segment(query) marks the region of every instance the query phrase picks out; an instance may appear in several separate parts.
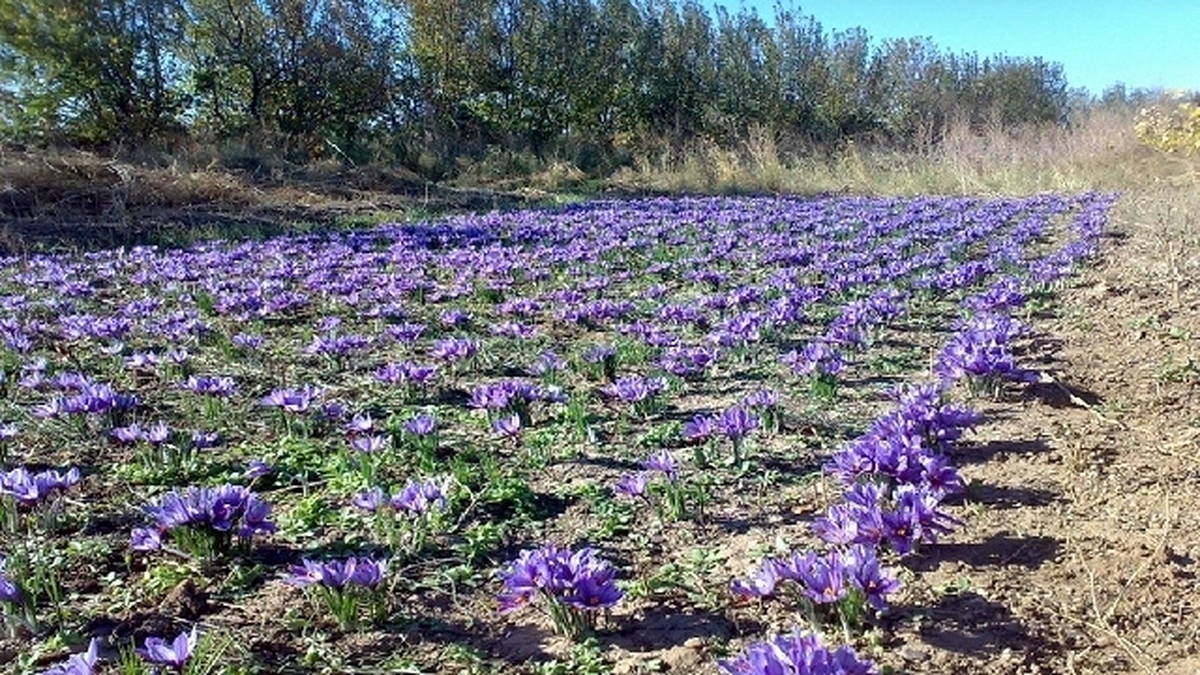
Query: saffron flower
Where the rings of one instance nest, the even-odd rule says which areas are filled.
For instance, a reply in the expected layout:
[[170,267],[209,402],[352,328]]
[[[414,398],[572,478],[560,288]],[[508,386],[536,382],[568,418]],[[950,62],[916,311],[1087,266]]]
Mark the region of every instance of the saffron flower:
[[501,613],[510,612],[540,601],[545,605],[558,631],[576,639],[594,629],[596,612],[613,608],[625,595],[615,584],[616,570],[610,563],[598,557],[594,549],[588,547],[574,552],[549,543],[539,548],[521,551],[517,558],[502,568],[499,573],[505,589],[499,597]]
[[40,675],[93,675],[95,667],[99,659],[99,639],[93,638],[89,643],[88,649],[84,652],[71,655],[66,662],[52,667]]
[[404,431],[418,437],[425,437],[433,434],[436,429],[436,420],[433,415],[426,413],[419,413],[404,423],[403,427]]
[[21,508],[32,508],[48,500],[54,493],[66,490],[81,480],[79,468],[72,468],[64,473],[56,470],[47,470],[32,474],[26,467],[18,467],[8,472],[0,472],[0,495],[10,496]]
[[752,644],[742,656],[719,661],[718,666],[725,675],[875,675],[879,672],[873,662],[860,659],[851,647],[842,646],[832,650],[822,644],[818,636],[812,633],[803,633],[797,628],[791,635],[781,636],[770,641]]
[[690,442],[699,442],[706,441],[717,433],[718,427],[716,418],[706,415],[698,414],[683,424],[681,432],[684,439]]
[[183,673],[185,666],[192,656],[197,646],[197,632],[195,626],[190,633],[184,632],[179,635],[170,642],[160,637],[150,637],[146,639],[144,646],[136,651],[147,662],[168,667],[178,673]]
[[615,494],[628,497],[643,497],[646,495],[649,476],[649,472],[643,471],[623,474],[614,486],[613,490]]
[[200,394],[218,397],[228,397],[237,393],[238,389],[236,382],[230,377],[224,376],[192,376],[188,377],[179,387]]
[[386,561],[378,561],[367,558],[350,557],[346,559],[318,562],[303,558],[300,565],[292,565],[283,579],[284,583],[300,587],[318,585],[339,589],[348,586],[376,587],[382,582],[387,566]]
[[307,385],[299,389],[276,388],[259,402],[264,406],[281,408],[284,412],[296,413],[306,413],[314,403],[319,403],[323,393],[322,388]]
[[445,511],[449,489],[449,480],[445,478],[431,478],[423,480],[414,478],[409,480],[401,491],[391,498],[390,505],[398,511],[405,511],[418,515],[423,515],[432,511]]
[[660,473],[667,477],[669,481],[674,482],[678,478],[676,461],[667,449],[662,449],[649,457],[642,465],[645,470]]
[[7,563],[7,559],[0,555],[0,602],[9,603],[13,603],[21,601],[23,595],[18,585],[6,574],[5,569]]
[[493,419],[491,425],[493,430],[502,436],[509,438],[517,438],[520,434],[522,427],[521,418],[516,412],[508,415],[497,417]]
[[282,578],[285,584],[300,587],[312,592],[314,601],[322,604],[334,617],[342,629],[353,628],[358,624],[362,607],[369,607],[372,620],[381,617],[386,607],[386,596],[382,587],[387,569],[387,561],[380,561],[365,557],[350,557],[345,559],[320,562],[305,559],[298,565],[290,565],[289,572]]
[[724,411],[717,420],[717,426],[720,432],[735,443],[739,443],[761,424],[758,417],[752,414],[744,408],[735,406]]
[[351,448],[358,452],[368,454],[376,453],[385,449],[390,443],[390,437],[383,435],[355,435],[350,441]]
[[143,511],[155,521],[151,528],[135,528],[131,533],[131,546],[137,550],[153,550],[161,546],[163,535],[170,534],[173,541],[195,556],[208,557],[227,547],[234,535],[246,541],[258,534],[269,534],[275,532],[275,524],[269,520],[271,507],[248,488],[230,485],[215,487],[189,487],[182,491],[171,491],[144,507]]

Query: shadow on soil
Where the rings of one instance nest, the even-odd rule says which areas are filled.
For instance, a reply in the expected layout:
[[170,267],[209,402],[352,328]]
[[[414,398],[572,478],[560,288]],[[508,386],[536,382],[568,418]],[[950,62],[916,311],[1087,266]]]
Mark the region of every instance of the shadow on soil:
[[[1024,487],[999,486],[983,484],[975,484],[970,486],[965,500],[990,507],[994,509],[1008,509],[1024,507],[1039,507],[1046,506],[1059,501],[1061,494],[1055,491],[1038,488]],[[952,504],[952,499],[947,501]]]
[[728,639],[737,633],[733,624],[723,616],[711,613],[698,613],[666,604],[660,604],[648,608],[640,618],[629,622],[628,627],[612,637],[608,642],[630,651],[647,651],[665,649],[682,644],[690,638],[717,639]]
[[1104,401],[1098,394],[1081,388],[1059,383],[1045,383],[1040,382],[1031,384],[1024,390],[1026,400],[1035,400],[1056,409],[1080,407],[1080,401],[1094,407],[1103,405]]
[[934,570],[943,562],[960,562],[975,568],[1017,566],[1034,569],[1055,558],[1061,549],[1062,543],[1059,539],[1043,536],[1015,536],[1006,532],[998,532],[979,542],[961,543],[941,543],[930,547],[921,554],[905,560],[905,566],[915,571],[926,572]]
[[1052,447],[1043,439],[1031,439],[1029,440],[999,440],[978,444],[965,443],[952,453],[956,464],[960,466],[971,464],[980,464],[989,462],[1002,455],[1010,455],[1021,456],[1038,454],[1050,451]]
[[1039,652],[1050,646],[1044,640],[1030,634],[1006,606],[989,600],[974,591],[967,591],[942,596],[936,604],[922,609],[931,620],[921,631],[921,640],[935,648],[975,658],[991,658],[1006,649],[1025,652]]

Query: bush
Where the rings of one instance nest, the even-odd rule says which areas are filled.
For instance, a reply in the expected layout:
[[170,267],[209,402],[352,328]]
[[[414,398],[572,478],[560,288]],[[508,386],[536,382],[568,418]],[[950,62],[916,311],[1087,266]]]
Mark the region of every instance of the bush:
[[1200,151],[1200,102],[1191,101],[1178,104],[1172,110],[1158,105],[1142,109],[1139,113],[1135,128],[1138,138],[1146,145],[1165,152],[1190,155]]

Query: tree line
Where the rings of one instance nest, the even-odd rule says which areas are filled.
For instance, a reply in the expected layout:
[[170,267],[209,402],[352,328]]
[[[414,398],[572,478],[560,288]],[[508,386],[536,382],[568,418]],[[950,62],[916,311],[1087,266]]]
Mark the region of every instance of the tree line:
[[444,158],[480,156],[495,149],[567,157],[584,165],[697,140],[730,145],[762,132],[810,147],[829,147],[853,138],[904,147],[935,141],[953,124],[1009,126],[1065,122],[1072,100],[1061,65],[1037,58],[950,53],[926,38],[873,41],[864,30],[830,31],[797,9],[779,4],[769,20],[750,10],[712,9],[694,0],[36,0],[0,0],[0,129],[8,140],[101,146],[154,143],[167,147],[184,139],[232,140],[267,147],[299,160],[332,155],[352,161],[379,160],[413,162],[422,152]]

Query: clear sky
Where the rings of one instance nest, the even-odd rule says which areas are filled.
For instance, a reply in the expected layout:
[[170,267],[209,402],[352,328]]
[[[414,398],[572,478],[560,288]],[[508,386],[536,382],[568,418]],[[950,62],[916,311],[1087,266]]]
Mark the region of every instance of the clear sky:
[[[1094,95],[1120,80],[1130,88],[1147,87],[1200,90],[1200,0],[1153,0],[1117,2],[1110,0],[811,0],[795,2],[784,0],[783,4],[815,18],[827,32],[860,26],[874,39],[929,36],[940,48],[955,52],[977,52],[981,57],[996,54],[1035,57],[1062,64],[1070,87],[1087,87]],[[716,0],[729,9],[754,8],[768,22],[774,13],[775,0]]]

